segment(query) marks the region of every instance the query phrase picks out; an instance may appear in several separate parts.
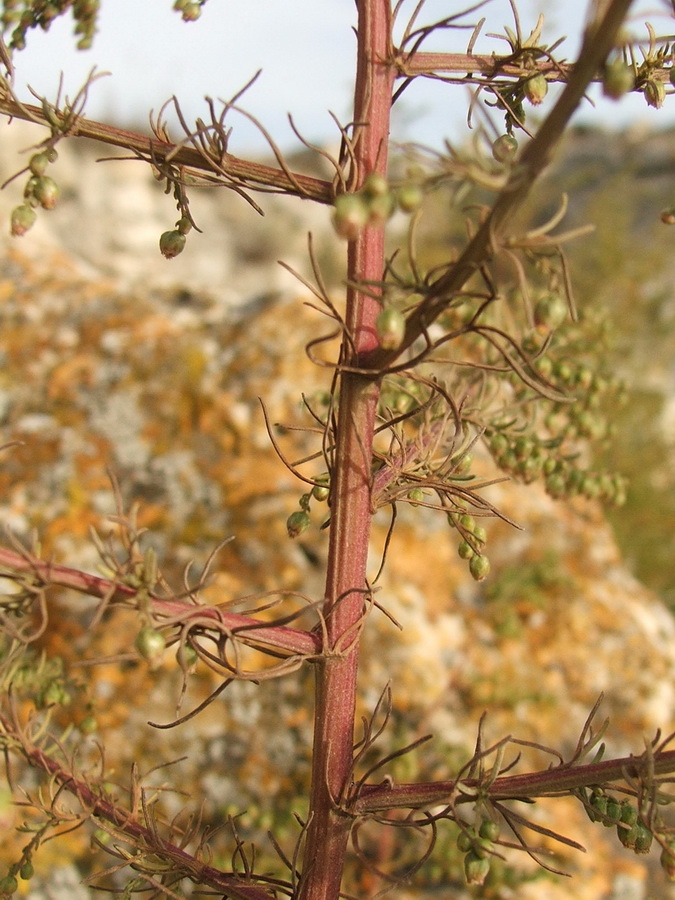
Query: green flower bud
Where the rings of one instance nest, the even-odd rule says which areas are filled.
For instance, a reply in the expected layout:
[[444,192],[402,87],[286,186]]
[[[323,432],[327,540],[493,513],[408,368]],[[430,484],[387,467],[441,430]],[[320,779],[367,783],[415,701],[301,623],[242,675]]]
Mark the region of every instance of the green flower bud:
[[473,534],[476,541],[482,544],[486,543],[487,537],[487,530],[482,526],[476,525],[473,530]]
[[475,555],[474,551],[470,544],[466,541],[461,541],[458,547],[458,555],[463,559],[467,560],[471,560]]
[[469,567],[470,573],[474,580],[479,582],[484,580],[490,572],[490,563],[488,557],[481,555],[474,555],[469,562]]
[[534,311],[534,319],[536,327],[541,331],[553,330],[560,326],[565,320],[568,314],[568,305],[562,297],[556,294],[546,294],[537,301]]
[[675,882],[675,841],[670,841],[662,850],[660,857],[660,864],[665,874],[668,881]]
[[621,804],[620,819],[621,822],[632,826],[637,823],[638,815],[637,809],[632,804],[630,800],[624,799]]
[[330,492],[328,484],[318,484],[313,486],[311,494],[314,499],[319,502],[324,502],[328,499]]
[[626,64],[620,59],[616,59],[606,65],[603,76],[603,94],[613,100],[618,100],[635,87],[635,76],[632,66]]
[[516,155],[518,148],[518,142],[514,136],[510,134],[503,134],[496,139],[492,145],[492,154],[495,160],[499,162],[506,162],[512,160]]
[[293,538],[297,537],[308,529],[311,523],[310,517],[307,512],[299,510],[292,513],[288,518],[286,524],[287,530],[289,537]]
[[538,105],[542,103],[548,92],[548,84],[544,75],[540,73],[528,79],[524,85],[524,90],[525,96],[532,105]]
[[499,836],[500,831],[499,824],[491,820],[484,820],[481,824],[479,830],[479,836],[491,841],[495,841]]
[[637,824],[630,827],[623,827],[620,825],[617,826],[617,835],[622,845],[628,849],[635,850],[638,834],[639,827]]
[[338,195],[335,200],[333,216],[333,224],[338,236],[348,240],[355,240],[369,220],[369,209],[363,195],[355,193],[344,193]]
[[377,226],[383,225],[395,212],[396,204],[393,193],[382,194],[367,198],[368,218],[368,223]]
[[12,211],[10,232],[12,236],[23,236],[33,225],[37,217],[34,209],[28,205],[24,204],[17,207]]
[[376,330],[380,346],[386,350],[395,350],[400,347],[404,339],[406,323],[404,315],[399,310],[389,307],[380,312],[376,320]]
[[422,204],[424,196],[422,189],[417,185],[409,183],[401,186],[396,192],[396,200],[400,209],[406,213],[414,213]]
[[171,230],[163,233],[160,237],[159,243],[160,251],[165,258],[169,260],[173,259],[178,255],[183,252],[186,242],[186,236],[177,230]]
[[18,889],[18,881],[14,875],[8,874],[0,880],[0,894],[11,895]]
[[362,190],[370,198],[386,196],[390,193],[390,188],[387,179],[384,175],[375,172],[371,172],[365,179]]
[[34,185],[32,193],[35,198],[44,209],[51,210],[56,206],[59,195],[59,190],[58,186],[54,180],[48,176],[40,176]]
[[607,819],[604,823],[606,827],[611,827],[619,821],[620,821],[622,809],[621,805],[614,797],[609,797],[607,805]]
[[419,503],[424,501],[424,497],[425,495],[423,489],[419,488],[414,488],[408,492],[408,498],[411,502],[411,506],[416,507]]
[[29,163],[29,168],[32,174],[39,177],[43,175],[49,163],[49,155],[47,151],[42,151],[32,156]]
[[637,829],[637,837],[636,835],[634,850],[636,854],[646,854],[650,852],[653,841],[653,835],[651,831],[641,823],[638,823],[636,827]]
[[662,81],[655,79],[649,79],[645,84],[643,89],[645,98],[648,105],[657,109],[661,108],[665,99],[665,86]]
[[490,862],[488,858],[482,858],[477,855],[473,851],[469,851],[466,855],[464,861],[464,867],[466,882],[470,885],[482,885],[485,881],[490,869]]
[[20,878],[23,880],[29,880],[33,877],[34,873],[34,868],[32,863],[30,860],[26,860],[22,865],[19,871]]
[[458,835],[456,843],[459,850],[464,853],[468,852],[472,847],[475,836],[471,831],[460,831]]
[[135,641],[135,648],[144,659],[149,663],[151,668],[158,668],[162,661],[166,647],[166,641],[164,635],[152,626],[144,626],[139,632]]

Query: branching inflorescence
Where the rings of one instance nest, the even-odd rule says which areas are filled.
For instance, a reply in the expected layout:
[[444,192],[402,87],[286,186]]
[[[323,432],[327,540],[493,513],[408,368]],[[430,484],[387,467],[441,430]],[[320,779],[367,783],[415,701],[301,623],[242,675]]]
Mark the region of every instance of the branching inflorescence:
[[[387,768],[431,739],[427,735],[392,751],[378,751],[394,709],[388,686],[354,738],[360,639],[373,608],[391,616],[366,574],[371,518],[381,508],[391,509],[388,549],[401,502],[445,515],[475,581],[489,575],[486,520],[497,517],[518,527],[483,494],[497,480],[543,481],[552,497],[584,496],[621,504],[626,495],[622,477],[587,467],[584,447],[609,435],[609,425],[597,411],[603,399],[621,397],[622,385],[591,366],[582,349],[595,323],[577,312],[563,245],[587,230],[557,231],[566,213],[566,198],[549,222],[528,229],[513,223],[594,79],[613,100],[632,90],[656,108],[664,104],[673,70],[673,47],[650,27],[645,47],[620,32],[630,2],[592,3],[579,58],[573,65],[557,56],[560,42],[544,43],[542,17],[526,37],[513,3],[514,27],[497,36],[509,49],[486,56],[473,51],[486,20],[468,22],[484,3],[423,25],[424,0],[411,11],[404,0],[358,0],[356,83],[353,120],[338,127],[341,149],[336,157],[297,138],[332,167],[332,181],[294,172],[268,131],[240,105],[245,88],[227,101],[206,100],[207,116],[190,126],[175,96],[157,115],[149,137],[85,119],[84,104],[95,73],[74,100],[25,104],[13,94],[14,52],[29,34],[72,6],[82,47],[92,42],[98,3],[5,2],[1,27],[11,35],[0,56],[7,73],[0,91],[0,113],[46,126],[50,135],[30,152],[23,203],[12,212],[11,233],[20,237],[32,227],[38,207],[53,209],[58,199],[57,181],[44,173],[57,162],[56,144],[75,135],[103,141],[148,164],[175,201],[179,219],[160,239],[160,251],[169,259],[183,252],[193,221],[188,196],[196,187],[226,187],[262,213],[252,193],[279,193],[332,206],[335,232],[347,242],[346,303],[338,304],[327,286],[310,236],[311,281],[296,273],[332,331],[307,343],[307,356],[331,373],[330,389],[321,403],[303,398],[316,450],[292,461],[263,408],[269,434],[280,459],[306,488],[286,525],[291,539],[305,532],[318,505],[329,541],[325,591],[319,599],[283,589],[212,603],[202,601],[213,556],[195,580],[187,569],[181,590],[170,588],[133,509],[126,514],[114,479],[118,509],[107,535],[92,533],[100,575],[53,562],[36,542],[28,548],[10,535],[0,554],[0,577],[8,590],[0,603],[2,704],[0,742],[7,758],[16,753],[42,773],[44,786],[21,801],[37,822],[22,853],[0,882],[0,893],[9,897],[32,872],[32,856],[47,837],[93,822],[96,844],[116,859],[98,878],[106,883],[131,869],[123,894],[182,897],[181,881],[240,900],[288,896],[298,900],[334,900],[343,893],[348,845],[361,865],[386,882],[407,882],[429,858],[444,821],[455,822],[467,883],[482,885],[492,862],[511,849],[523,850],[552,872],[561,872],[528,835],[581,847],[524,812],[537,798],[568,796],[580,801],[592,820],[615,828],[621,844],[643,854],[657,839],[666,873],[675,878],[675,835],[661,815],[675,763],[671,737],[649,741],[640,755],[606,760],[593,709],[569,758],[541,744],[507,737],[485,747],[482,720],[474,754],[450,781],[396,783]],[[50,624],[53,593],[64,588],[96,599],[87,625],[93,633],[116,610],[129,611],[137,625],[134,650],[113,661],[142,657],[157,671],[173,646],[182,676],[181,699],[195,670],[210,670],[219,683],[200,704],[157,729],[175,727],[203,711],[235,681],[263,682],[311,669],[315,682],[312,785],[291,853],[271,834],[271,842],[288,875],[281,879],[257,870],[256,859],[232,815],[221,823],[233,847],[230,867],[214,859],[219,830],[204,826],[201,813],[165,820],[156,809],[160,790],[132,770],[127,803],[112,795],[102,753],[96,774],[80,760],[76,736],[59,730],[59,712],[77,686],[64,669],[36,649]],[[482,119],[470,149],[446,145],[442,153],[409,146],[402,160],[388,160],[390,107],[420,77],[473,87],[469,119]],[[453,242],[444,261],[428,260],[420,233],[430,199],[440,191],[464,219],[466,235]],[[392,873],[371,858],[367,835],[373,826],[424,835],[426,844],[412,864]],[[227,148],[235,116],[251,120],[270,146],[272,166],[238,159]],[[425,52],[430,36],[469,31],[465,53]],[[552,81],[564,84],[562,95],[537,127],[526,120],[530,106],[540,107]],[[383,237],[396,210],[408,217],[400,247],[391,252]],[[545,756],[545,768],[518,773],[524,750]],[[178,1],[174,6],[186,22],[198,18],[204,3]],[[165,119],[170,105],[183,132],[176,142]],[[341,341],[337,357],[326,356],[335,337]]]

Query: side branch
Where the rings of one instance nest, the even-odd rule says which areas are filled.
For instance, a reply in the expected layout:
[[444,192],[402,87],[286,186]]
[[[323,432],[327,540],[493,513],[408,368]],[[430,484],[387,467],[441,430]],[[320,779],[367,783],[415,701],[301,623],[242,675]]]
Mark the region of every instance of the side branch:
[[[497,777],[485,791],[491,801],[522,800],[570,793],[577,790],[611,782],[623,782],[628,778],[637,779],[650,775],[667,775],[675,773],[675,750],[661,752],[649,760],[644,756],[633,756],[576,766],[561,766],[523,775]],[[386,782],[376,785],[364,785],[350,810],[355,815],[369,814],[396,808],[419,808],[434,804],[447,803],[452,796],[457,803],[475,803],[477,792],[481,791],[481,779],[460,779],[462,780],[419,784],[390,785]]]
[[[314,656],[322,652],[322,640],[320,635],[281,625],[267,625],[252,617],[238,614],[216,607],[201,606],[174,599],[168,599],[149,592],[154,612],[184,626],[194,619],[203,627],[206,622],[211,621],[224,627],[244,643],[301,656]],[[12,573],[27,573],[33,576],[40,586],[57,586],[71,589],[89,596],[114,602],[132,602],[139,591],[132,586],[0,547],[0,578],[12,579]]]
[[[162,161],[169,157],[172,165],[189,167],[197,172],[211,174],[217,179],[218,171],[210,168],[204,156],[191,147],[174,145],[139,133],[122,129],[79,116],[68,131],[66,136],[92,139],[136,153],[143,159]],[[285,194],[297,196],[325,204],[333,203],[334,191],[330,182],[305,175],[291,173],[290,177],[281,169],[241,159],[226,152],[218,163],[221,170],[250,188],[275,189]],[[0,91],[0,114],[52,128],[42,109],[34,105],[19,103],[8,97],[2,97]]]

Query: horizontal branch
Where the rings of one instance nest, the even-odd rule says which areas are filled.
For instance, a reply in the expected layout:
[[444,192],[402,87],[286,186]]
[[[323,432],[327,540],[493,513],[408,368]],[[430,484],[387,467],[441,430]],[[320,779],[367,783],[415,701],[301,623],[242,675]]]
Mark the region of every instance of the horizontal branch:
[[566,81],[571,73],[573,65],[565,63],[553,63],[547,57],[537,61],[528,60],[528,65],[514,61],[513,54],[506,56],[500,56],[493,54],[476,54],[425,52],[416,52],[398,57],[396,61],[399,69],[399,77],[406,77],[430,74],[438,72],[448,72],[469,75],[480,74],[490,78],[500,76],[511,78],[531,77],[536,71],[548,73],[553,81]]
[[[206,156],[189,146],[179,146],[135,132],[119,128],[79,116],[66,134],[70,137],[80,137],[98,141],[137,153],[149,160],[165,161],[168,157],[172,165],[186,167],[218,177],[219,171],[234,179],[243,187],[266,189],[275,189],[286,194],[313,200],[325,204],[333,203],[334,193],[331,182],[305,175],[292,173],[290,177],[281,169],[241,159],[227,152],[210,167]],[[0,96],[0,114],[42,125],[51,129],[43,110],[35,105],[18,103],[10,98]]]
[[421,784],[390,784],[388,780],[376,785],[364,785],[349,812],[356,814],[368,814],[396,808],[414,809],[449,802],[452,797],[457,802],[474,802],[477,793],[483,791],[492,801],[521,800],[565,794],[584,788],[651,776],[675,774],[675,750],[662,752],[649,759],[645,756],[631,756],[584,765],[564,765],[532,773],[499,777],[489,786],[482,786],[479,778]]
[[[186,625],[194,617],[203,628],[205,620],[213,620],[214,626],[220,625],[236,635],[237,639],[250,645],[279,650],[292,655],[315,656],[321,652],[322,640],[320,635],[286,626],[262,623],[254,618],[214,607],[195,605],[178,600],[167,599],[150,593],[154,612]],[[48,561],[0,547],[0,578],[12,579],[12,573],[30,573],[37,581],[39,586],[57,586],[71,589],[83,594],[100,599],[107,598],[118,602],[131,600],[139,593],[136,589],[128,585]]]

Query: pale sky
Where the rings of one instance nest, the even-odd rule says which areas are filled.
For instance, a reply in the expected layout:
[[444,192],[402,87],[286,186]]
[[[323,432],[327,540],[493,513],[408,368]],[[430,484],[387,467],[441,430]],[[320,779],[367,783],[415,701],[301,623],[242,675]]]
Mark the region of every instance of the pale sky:
[[[183,23],[170,0],[102,0],[100,30],[90,51],[75,51],[71,16],[61,17],[47,34],[31,32],[26,50],[15,56],[18,94],[28,100],[25,83],[52,99],[63,69],[66,91],[72,97],[93,66],[113,73],[92,86],[86,114],[93,118],[145,125],[150,108],[156,110],[175,92],[189,120],[207,116],[203,96],[230,98],[261,68],[263,72],[243,102],[285,150],[295,145],[286,114],[291,112],[300,131],[310,141],[334,146],[338,135],[328,110],[344,121],[348,119],[353,79],[355,4],[347,0],[208,0],[197,23]],[[396,109],[394,137],[440,147],[444,137],[458,144],[466,132],[466,94],[463,89],[420,80],[407,91]],[[541,8],[546,16],[545,36],[550,43],[565,33],[570,36],[559,52],[573,60],[586,9],[584,0],[521,0],[519,7],[523,32],[529,33]],[[618,104],[598,99],[597,118],[603,125],[642,122],[655,127],[675,122],[675,95],[658,114],[647,107],[643,97],[629,97]],[[468,25],[485,16],[487,20],[475,50],[505,52],[507,44],[484,35],[514,25],[507,0],[493,0],[461,20]],[[675,23],[664,0],[642,0],[635,5],[642,13],[632,30],[639,36],[647,33],[639,23],[648,18],[660,34],[673,34]],[[229,149],[237,155],[263,148],[263,143],[247,121],[233,118],[234,132]],[[463,53],[471,30],[444,31],[429,48]],[[460,6],[452,0],[428,0],[419,23],[435,21]],[[589,105],[582,115],[586,121],[595,116]],[[410,13],[416,4],[411,0],[403,8]]]

